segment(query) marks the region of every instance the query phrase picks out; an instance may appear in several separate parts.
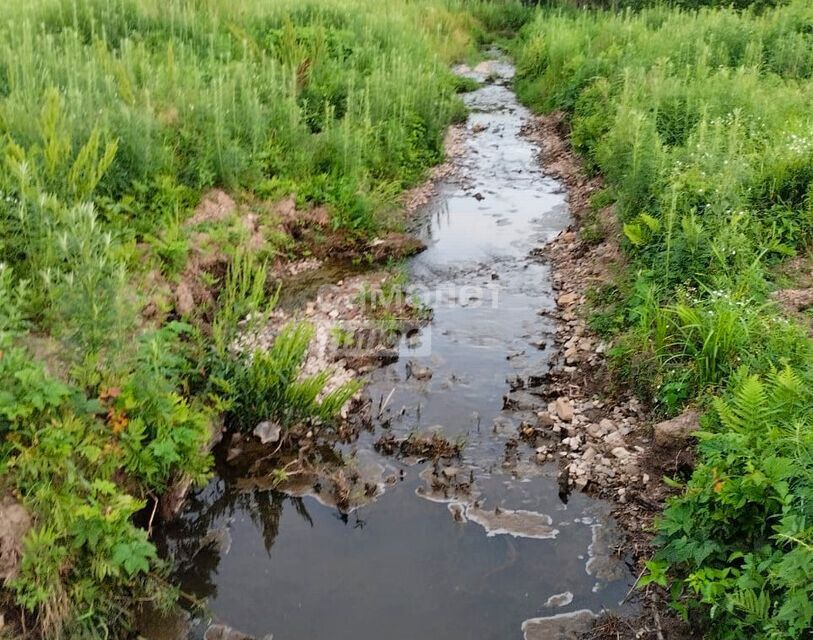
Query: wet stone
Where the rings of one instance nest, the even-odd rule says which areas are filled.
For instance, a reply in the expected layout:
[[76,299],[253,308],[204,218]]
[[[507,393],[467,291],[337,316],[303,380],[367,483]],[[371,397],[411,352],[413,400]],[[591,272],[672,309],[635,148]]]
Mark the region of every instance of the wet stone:
[[535,618],[527,620],[522,624],[522,631],[524,635],[524,640],[576,640],[591,628],[596,616],[591,610],[580,610],[570,613],[560,614],[555,616]]

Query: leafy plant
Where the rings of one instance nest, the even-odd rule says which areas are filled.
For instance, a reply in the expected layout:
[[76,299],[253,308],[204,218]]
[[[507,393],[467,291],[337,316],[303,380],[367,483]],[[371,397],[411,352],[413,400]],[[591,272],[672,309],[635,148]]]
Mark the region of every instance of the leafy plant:
[[770,637],[787,639],[804,637],[813,622],[813,547],[810,543],[811,491],[813,472],[813,404],[809,377],[785,368],[764,378],[748,375],[744,369],[736,374],[729,397],[715,399],[713,420],[701,437],[702,464],[695,470],[684,495],[671,501],[658,527],[661,548],[650,565],[650,579],[667,584],[666,566],[676,578],[673,588],[678,608],[686,613],[697,606],[707,607],[711,621],[707,634],[716,638]]
[[313,328],[305,323],[289,325],[276,336],[272,348],[266,352],[258,350],[235,360],[229,380],[229,384],[232,391],[232,401],[229,420],[237,429],[250,430],[263,420],[275,420],[285,428],[304,421],[314,420],[328,423],[336,418],[342,407],[359,389],[359,383],[350,382],[328,392],[325,388],[330,378],[330,371],[324,371],[311,377],[303,377],[301,371],[313,334]]

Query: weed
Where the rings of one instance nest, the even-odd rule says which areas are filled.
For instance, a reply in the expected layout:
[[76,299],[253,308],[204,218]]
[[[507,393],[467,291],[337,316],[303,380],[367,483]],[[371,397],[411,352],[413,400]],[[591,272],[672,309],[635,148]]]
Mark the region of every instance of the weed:
[[260,421],[273,420],[278,422],[285,428],[310,419],[330,423],[345,404],[359,389],[358,383],[352,382],[328,392],[324,391],[330,376],[329,370],[310,377],[303,377],[301,371],[313,333],[313,328],[306,324],[292,324],[281,331],[268,352],[258,351],[239,357],[233,361],[229,378],[232,398],[229,420],[238,430],[252,430]]
[[665,415],[677,414],[688,401],[713,402],[715,411],[706,417],[708,433],[701,435],[700,462],[683,496],[672,501],[659,527],[662,548],[652,565],[649,580],[674,585],[678,610],[704,614],[709,638],[803,638],[811,628],[810,479],[811,400],[808,391],[813,345],[802,329],[781,317],[767,301],[769,268],[810,243],[811,143],[811,9],[808,2],[793,0],[771,9],[773,3],[734,3],[739,8],[751,5],[762,10],[740,12],[719,2],[674,2],[682,7],[716,6],[693,11],[665,6],[621,12],[541,10],[527,23],[516,45],[519,61],[518,93],[537,109],[565,109],[571,116],[572,141],[591,169],[604,174],[607,186],[601,197],[613,195],[633,275],[615,306],[596,301],[592,325],[603,331],[620,333],[610,356],[614,372]]

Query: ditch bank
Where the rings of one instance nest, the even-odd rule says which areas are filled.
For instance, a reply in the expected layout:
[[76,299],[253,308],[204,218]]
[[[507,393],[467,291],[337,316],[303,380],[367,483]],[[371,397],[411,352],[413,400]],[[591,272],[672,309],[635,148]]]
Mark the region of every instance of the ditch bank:
[[[559,481],[563,491],[579,490],[612,502],[611,514],[624,530],[624,544],[633,559],[635,572],[640,578],[653,551],[654,522],[676,490],[663,481],[664,477],[687,478],[694,464],[693,432],[699,428],[697,411],[690,409],[672,420],[660,421],[631,392],[615,383],[607,356],[612,344],[588,327],[590,296],[622,273],[626,263],[620,247],[621,230],[611,205],[596,211],[590,199],[602,189],[601,176],[589,176],[570,145],[568,124],[563,113],[533,117],[524,131],[540,148],[539,161],[546,171],[566,185],[573,221],[569,228],[535,252],[539,258],[550,265],[557,304],[552,316],[556,321],[556,354],[543,386],[552,400],[546,410],[539,413],[539,424],[522,432],[522,438],[536,448],[538,457],[559,459]],[[668,594],[655,585],[627,594],[640,605],[637,615],[625,617],[608,614],[599,619],[584,637],[596,640],[624,638],[692,638],[691,630],[667,607]]]

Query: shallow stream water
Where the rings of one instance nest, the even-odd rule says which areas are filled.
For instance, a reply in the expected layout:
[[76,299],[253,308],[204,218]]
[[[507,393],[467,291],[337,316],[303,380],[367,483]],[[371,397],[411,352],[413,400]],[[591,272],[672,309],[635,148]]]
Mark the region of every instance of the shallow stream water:
[[[385,416],[375,435],[362,437],[351,449],[355,465],[379,468],[379,476],[394,479],[373,502],[346,516],[312,497],[295,498],[270,490],[242,491],[221,477],[193,496],[177,530],[167,536],[181,564],[177,577],[184,591],[207,602],[212,618],[201,621],[191,637],[199,638],[212,619],[258,637],[272,634],[276,640],[458,640],[565,639],[594,612],[617,608],[633,582],[626,564],[612,552],[618,538],[606,505],[575,493],[565,503],[559,496],[555,465],[540,466],[532,461],[534,451],[512,439],[523,420],[532,420],[545,401],[521,390],[510,393],[514,382],[546,371],[555,327],[543,312],[554,307],[548,267],[531,257],[530,251],[552,238],[570,223],[563,188],[537,165],[538,150],[520,131],[530,115],[508,87],[512,71],[507,63],[493,63],[472,76],[493,80],[465,97],[471,110],[457,169],[420,216],[420,233],[429,248],[408,263],[413,290],[435,311],[432,324],[400,344],[401,360],[374,373],[369,389],[374,399],[387,399]],[[400,435],[437,428],[446,437],[466,440],[458,474],[474,481],[470,494],[442,493],[431,488],[432,464],[414,464],[377,455],[371,444],[385,427]],[[218,544],[200,545],[201,537],[219,535]],[[409,370],[431,371],[431,375],[409,376]],[[178,550],[206,547],[186,556]]]

